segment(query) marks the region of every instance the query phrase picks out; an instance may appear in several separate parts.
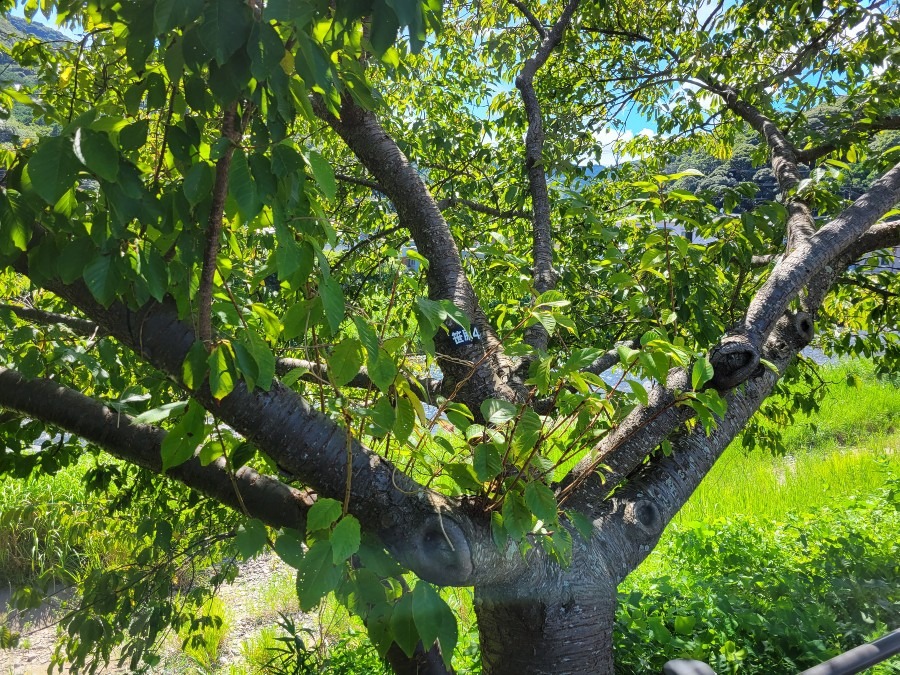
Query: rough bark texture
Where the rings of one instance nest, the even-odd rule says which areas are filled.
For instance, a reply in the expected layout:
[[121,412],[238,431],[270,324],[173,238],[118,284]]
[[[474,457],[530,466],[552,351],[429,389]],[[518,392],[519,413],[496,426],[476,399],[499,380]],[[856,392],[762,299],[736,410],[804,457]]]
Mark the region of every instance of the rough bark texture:
[[506,597],[501,589],[482,590],[476,589],[475,605],[481,642],[483,671],[486,675],[521,675],[525,673],[548,675],[609,675],[613,674],[612,642],[615,614],[615,591],[598,592],[595,597],[572,599],[568,601],[549,601],[525,597]]
[[[269,455],[284,470],[316,489],[316,493],[343,500],[346,486],[347,453],[352,453],[351,510],[365,527],[377,534],[400,560],[427,580],[447,585],[467,584],[476,581],[470,542],[479,542],[476,559],[485,563],[486,578],[492,578],[502,557],[490,543],[490,536],[445,497],[423,488],[379,455],[372,453],[295,393],[276,381],[269,391],[249,391],[241,381],[221,402],[213,399],[206,386],[190,393],[222,420]],[[136,313],[115,302],[107,309],[98,304],[80,281],[69,286],[50,284],[53,290],[98,323],[107,327],[114,337],[175,380],[180,381],[184,359],[197,338],[191,326],[178,320],[174,306],[150,304]]]
[[[161,446],[167,432],[154,426],[137,424],[129,416],[113,411],[92,399],[50,380],[42,379],[28,380],[13,370],[0,367],[0,407],[16,411],[48,423],[98,445],[112,455],[157,474],[162,474]],[[171,469],[164,474],[213,499],[238,511],[244,511],[273,527],[290,527],[305,533],[306,513],[314,502],[313,494],[286,485],[271,477],[262,475],[246,465],[230,477],[223,458],[203,467],[198,458],[194,458]]]
[[[533,279],[535,291],[541,294],[556,287],[557,274],[553,267],[553,244],[550,202],[543,160],[543,147],[545,138],[541,108],[534,86],[534,79],[537,72],[548,60],[553,50],[559,45],[578,5],[578,0],[570,0],[559,19],[550,31],[546,32],[528,11],[523,6],[515,4],[542,36],[542,42],[535,55],[526,61],[521,72],[516,78],[515,85],[521,94],[528,124],[525,142],[525,165],[532,201],[532,231]],[[526,331],[524,341],[539,351],[547,350],[549,334],[542,324],[535,324]]]
[[409,230],[418,250],[429,262],[426,276],[430,298],[436,300],[449,299],[465,314],[479,334],[479,338],[466,344],[455,344],[447,331],[439,330],[434,337],[440,366],[444,374],[444,393],[448,395],[454,392],[456,400],[465,401],[477,416],[481,401],[489,397],[511,401],[524,400],[527,391],[512,378],[515,364],[504,355],[501,343],[478,303],[474,290],[464,272],[457,246],[436,202],[415,169],[393,139],[386,133],[373,113],[359,107],[345,96],[340,120],[327,112],[320,103],[316,111],[346,143],[360,161],[376,179],[397,210],[399,222]]

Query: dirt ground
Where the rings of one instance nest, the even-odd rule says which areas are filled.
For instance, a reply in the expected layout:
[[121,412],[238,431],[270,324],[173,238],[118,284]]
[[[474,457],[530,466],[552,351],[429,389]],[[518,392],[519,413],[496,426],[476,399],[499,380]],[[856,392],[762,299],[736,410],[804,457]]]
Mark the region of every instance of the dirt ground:
[[[260,605],[271,602],[266,593],[274,574],[288,574],[292,571],[275,556],[262,556],[242,564],[235,583],[221,589],[219,595],[228,613],[229,629],[220,647],[217,661],[220,666],[241,661],[241,643],[264,627],[273,625],[272,614],[278,615],[275,608],[270,612]],[[0,625],[5,624],[13,631],[21,632],[20,647],[9,650],[0,650],[0,675],[44,675],[48,672],[57,637],[57,621],[65,612],[66,603],[72,598],[72,590],[61,589],[38,609],[21,613],[9,612],[8,603],[11,592],[9,588],[0,588]],[[113,664],[98,672],[113,675],[130,672]],[[182,668],[170,665],[153,669],[154,673],[172,673],[183,672]],[[286,604],[296,603],[295,599],[285,599]],[[194,667],[192,672],[200,672]],[[61,672],[56,668],[53,673]]]

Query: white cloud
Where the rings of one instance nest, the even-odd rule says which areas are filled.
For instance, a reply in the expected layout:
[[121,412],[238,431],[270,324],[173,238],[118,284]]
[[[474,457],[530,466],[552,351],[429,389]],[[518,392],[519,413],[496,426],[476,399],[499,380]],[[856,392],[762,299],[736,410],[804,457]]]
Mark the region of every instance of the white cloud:
[[[581,165],[593,160],[604,166],[613,166],[626,162],[634,160],[635,156],[627,152],[624,146],[635,138],[635,134],[630,130],[621,131],[608,127],[593,132],[593,136],[601,150],[599,157],[595,155],[591,157],[582,157]],[[641,136],[652,137],[656,135],[655,131],[645,127],[636,135]]]

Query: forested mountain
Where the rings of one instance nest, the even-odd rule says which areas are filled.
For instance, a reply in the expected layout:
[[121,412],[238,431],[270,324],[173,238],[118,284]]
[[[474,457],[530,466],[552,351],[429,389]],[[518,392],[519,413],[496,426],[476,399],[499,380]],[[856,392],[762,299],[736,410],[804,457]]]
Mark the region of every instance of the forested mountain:
[[[693,149],[677,156],[665,166],[664,173],[675,173],[697,169],[703,176],[688,176],[677,182],[676,187],[709,197],[721,205],[726,194],[742,184],[751,183],[756,186],[755,196],[741,199],[741,207],[748,208],[763,201],[775,200],[778,194],[777,180],[768,162],[765,147],[761,147],[758,137],[749,130],[736,139],[727,157],[723,159],[701,149]],[[865,163],[858,162],[855,154],[844,162],[840,160],[828,160],[819,166],[832,169],[832,178],[837,181],[840,196],[847,199],[855,199],[865,192],[877,177]],[[848,115],[842,101],[838,100],[835,104],[817,106],[798,118],[796,125],[806,137],[820,142],[833,140],[826,137],[825,130],[835,126],[834,121]],[[874,135],[868,144],[869,155],[878,155],[900,144],[900,130],[887,130]],[[804,179],[810,178],[810,170],[804,166],[800,172]],[[813,180],[822,179],[821,174]]]
[[[37,22],[30,22],[23,18],[8,15],[0,15],[0,86],[12,85],[30,85],[36,82],[35,72],[30,68],[21,66],[8,52],[27,39],[47,43],[67,41],[66,36],[53,28]],[[33,138],[45,135],[49,132],[50,127],[35,122],[31,110],[24,106],[17,104],[12,108],[8,119],[1,119],[4,114],[0,107],[0,144],[11,144],[16,137],[25,138]]]

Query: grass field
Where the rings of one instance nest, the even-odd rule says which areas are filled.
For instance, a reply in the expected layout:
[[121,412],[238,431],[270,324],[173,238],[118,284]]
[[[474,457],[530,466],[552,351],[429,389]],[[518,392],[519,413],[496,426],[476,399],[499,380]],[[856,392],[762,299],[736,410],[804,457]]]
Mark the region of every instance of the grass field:
[[824,378],[832,383],[820,405],[820,411],[810,416],[799,415],[794,425],[782,431],[788,455],[777,457],[763,449],[744,454],[738,440],[728,448],[676,519],[677,523],[712,519],[723,516],[750,515],[760,519],[777,519],[788,513],[808,510],[843,500],[854,495],[862,495],[883,484],[889,476],[900,476],[900,386],[889,380],[876,378],[871,364],[863,360],[824,368]]

